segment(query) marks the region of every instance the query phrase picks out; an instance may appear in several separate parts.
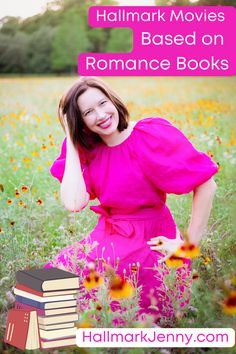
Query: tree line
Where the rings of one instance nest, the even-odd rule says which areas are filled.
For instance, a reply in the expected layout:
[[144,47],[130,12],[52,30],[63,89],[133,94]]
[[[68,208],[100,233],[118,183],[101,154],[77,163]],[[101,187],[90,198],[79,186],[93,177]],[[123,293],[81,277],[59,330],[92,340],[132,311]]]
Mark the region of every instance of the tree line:
[[[55,0],[47,4],[46,12],[23,20],[15,17],[5,17],[0,20],[0,73],[31,73],[35,74],[58,73],[73,73],[77,71],[77,58],[79,53],[84,52],[126,52],[132,50],[132,30],[125,28],[97,28],[93,29],[88,25],[87,16],[89,7],[95,5],[119,5],[115,0]],[[169,0],[168,5],[232,5],[236,1],[224,0],[202,0],[192,3],[191,0]],[[156,5],[166,5],[166,0],[156,0]]]
[[46,11],[42,14],[31,17],[24,20],[13,17],[6,17],[1,20],[0,37],[0,73],[33,73],[37,74],[52,73],[72,73],[77,71],[77,58],[79,53],[84,52],[105,52],[112,51],[116,52],[129,51],[132,49],[132,31],[126,28],[122,29],[100,28],[92,29],[88,24],[87,18],[88,8],[93,5],[118,5],[114,0],[103,1],[91,0],[90,1],[78,0],[57,0],[48,4]]

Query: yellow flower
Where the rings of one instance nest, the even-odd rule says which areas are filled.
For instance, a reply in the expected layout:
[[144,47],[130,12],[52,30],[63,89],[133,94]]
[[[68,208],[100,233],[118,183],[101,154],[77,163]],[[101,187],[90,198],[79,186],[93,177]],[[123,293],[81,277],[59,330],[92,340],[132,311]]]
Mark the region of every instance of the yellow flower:
[[37,157],[41,154],[38,153],[40,152],[34,151],[32,152],[32,156]]
[[41,148],[42,150],[46,150],[47,148],[48,147],[44,144],[42,144]]
[[230,315],[236,315],[236,291],[232,291],[229,296],[225,299],[222,305],[223,310],[225,314]]
[[18,204],[19,206],[24,207],[25,205],[24,201],[20,200]]
[[0,233],[4,233],[4,231],[0,226]]
[[195,245],[190,243],[187,241],[179,247],[175,253],[175,256],[186,258],[195,258],[199,256],[200,256],[200,249],[196,246]]
[[100,274],[92,269],[89,274],[85,279],[83,284],[86,289],[88,290],[99,287],[101,285],[104,283],[104,279],[100,276]]
[[184,261],[183,257],[176,256],[174,253],[173,255],[168,258],[167,258],[165,262],[168,267],[173,268],[177,268],[182,266],[184,262]]
[[91,323],[87,320],[83,320],[79,322],[76,324],[77,329],[78,328],[91,328],[93,327]]
[[28,163],[32,161],[32,159],[28,157],[24,157],[23,160],[24,163]]
[[211,261],[211,259],[209,257],[205,256],[202,255],[204,265],[205,264],[206,265],[210,263]]
[[111,282],[110,289],[110,295],[112,298],[117,300],[124,299],[132,297],[134,293],[134,289],[131,283],[128,282],[124,279],[119,276],[116,275],[112,280]]

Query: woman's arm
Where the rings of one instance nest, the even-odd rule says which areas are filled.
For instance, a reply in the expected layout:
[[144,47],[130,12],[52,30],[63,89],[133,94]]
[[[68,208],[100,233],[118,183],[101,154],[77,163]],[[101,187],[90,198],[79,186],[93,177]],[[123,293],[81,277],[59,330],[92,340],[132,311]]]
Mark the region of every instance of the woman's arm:
[[208,221],[212,207],[213,200],[217,185],[212,177],[211,179],[196,188],[194,191],[192,207],[192,213],[191,218],[188,229],[189,241],[194,244],[198,245],[206,229]]
[[[192,213],[191,218],[188,229],[189,242],[193,244],[198,245],[205,231],[210,214],[211,209],[214,196],[216,189],[216,184],[213,177],[206,182],[196,188],[193,193]],[[164,236],[160,236],[153,238],[147,242],[152,250],[163,252],[165,253],[167,257],[174,253],[177,249],[183,242],[180,237],[178,230],[177,231],[176,238],[172,240]]]
[[61,198],[62,202],[66,209],[73,211],[80,211],[88,204],[89,200],[89,195],[87,191],[86,192],[86,187],[84,179],[82,173],[80,161],[79,154],[77,150],[74,146],[70,137],[68,127],[65,123],[65,130],[67,138],[67,150],[65,168],[64,175],[61,184]]

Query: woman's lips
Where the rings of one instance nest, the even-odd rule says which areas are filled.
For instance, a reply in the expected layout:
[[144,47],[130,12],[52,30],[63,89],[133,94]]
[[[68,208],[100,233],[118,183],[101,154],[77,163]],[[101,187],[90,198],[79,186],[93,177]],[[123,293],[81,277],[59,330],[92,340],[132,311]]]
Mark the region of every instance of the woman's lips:
[[106,129],[111,125],[112,121],[112,118],[111,120],[112,117],[111,116],[97,126],[101,127],[102,129]]

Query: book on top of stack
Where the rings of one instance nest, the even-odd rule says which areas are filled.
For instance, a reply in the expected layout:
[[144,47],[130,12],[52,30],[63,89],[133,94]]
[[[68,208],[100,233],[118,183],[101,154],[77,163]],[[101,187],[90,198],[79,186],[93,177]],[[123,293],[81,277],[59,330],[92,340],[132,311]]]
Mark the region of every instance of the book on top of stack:
[[14,293],[16,298],[15,309],[20,311],[24,310],[27,312],[36,311],[39,329],[39,336],[42,349],[67,346],[76,344],[76,328],[75,323],[78,319],[77,308],[77,294],[79,287],[79,277],[72,273],[56,268],[44,268],[42,269],[35,269],[19,271],[16,274],[17,283],[14,289]]

